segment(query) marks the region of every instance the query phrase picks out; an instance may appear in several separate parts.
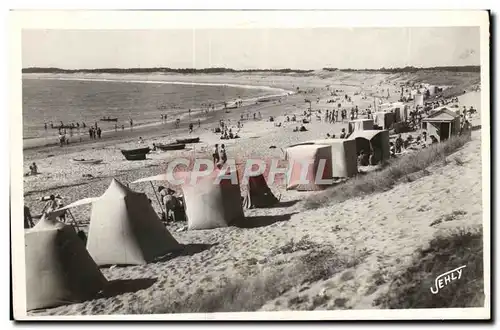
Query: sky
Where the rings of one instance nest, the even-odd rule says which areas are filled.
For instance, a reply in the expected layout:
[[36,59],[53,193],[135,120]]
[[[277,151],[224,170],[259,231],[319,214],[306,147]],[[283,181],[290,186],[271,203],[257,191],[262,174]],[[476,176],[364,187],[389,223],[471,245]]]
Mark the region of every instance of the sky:
[[290,29],[206,29],[172,30],[22,30],[22,67],[55,67],[67,69],[168,67],[173,68],[194,68],[223,67],[237,69],[277,69],[284,68],[314,70],[324,67],[370,69],[411,66],[421,67],[480,65],[480,40],[478,27],[416,27],[412,28],[334,28]]

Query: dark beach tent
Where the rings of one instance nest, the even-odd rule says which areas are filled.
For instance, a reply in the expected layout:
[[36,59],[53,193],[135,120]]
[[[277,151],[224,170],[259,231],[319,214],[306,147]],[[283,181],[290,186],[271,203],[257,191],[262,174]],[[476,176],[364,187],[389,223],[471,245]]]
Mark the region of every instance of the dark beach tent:
[[118,265],[144,264],[155,261],[159,257],[180,248],[180,245],[164,226],[144,193],[135,192],[114,179],[103,195],[92,203],[92,209],[87,244],[87,249],[98,265]]
[[[237,180],[237,173],[229,173],[227,177],[223,177],[219,170],[216,170],[209,175],[205,176],[197,176],[200,178],[195,182],[186,179],[182,187],[185,206],[185,211],[189,230],[209,229],[218,228],[240,223],[244,218],[244,214],[241,199],[241,192],[239,182],[234,182],[228,177],[232,175]],[[192,175],[193,172],[184,172],[184,176]]]
[[253,208],[263,208],[270,207],[274,205],[278,202],[278,198],[273,194],[271,190],[267,184],[265,179],[263,175],[259,174],[248,177],[248,185],[246,194],[243,202],[243,206],[248,209]]
[[49,219],[44,216],[35,227],[25,232],[25,244],[26,296],[27,310],[53,307],[70,304],[92,299],[105,287],[107,281],[86,249],[84,244],[72,227],[64,224],[53,219]]
[[350,136],[349,136],[348,140],[356,140],[356,151],[358,155],[363,149],[366,152],[375,152],[379,155],[377,161],[381,161],[386,160],[390,158],[389,131],[387,130],[368,130],[364,131],[356,131]]

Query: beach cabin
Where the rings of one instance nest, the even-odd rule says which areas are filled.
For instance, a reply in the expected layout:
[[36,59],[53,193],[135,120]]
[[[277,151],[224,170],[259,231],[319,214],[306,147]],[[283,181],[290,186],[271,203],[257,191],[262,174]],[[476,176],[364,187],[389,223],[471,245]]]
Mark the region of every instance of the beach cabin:
[[358,173],[357,166],[357,161],[356,144],[354,140],[344,139],[322,139],[320,140],[313,140],[294,145],[294,146],[301,145],[325,145],[330,146],[331,150],[332,174],[331,172],[333,178],[346,178],[354,176]]
[[374,122],[373,119],[357,119],[349,121],[348,126],[348,132],[349,134],[357,130],[372,130]]
[[323,190],[332,184],[326,181],[333,179],[332,172],[332,147],[327,145],[306,144],[308,145],[299,145],[287,148],[285,156],[285,160],[289,161],[286,190],[308,191]]
[[424,95],[420,93],[416,94],[415,93],[414,100],[414,105],[415,107],[419,106],[423,107],[424,105]]
[[393,103],[392,112],[394,112],[395,116],[394,120],[395,120],[396,124],[398,122],[403,122],[407,121],[408,117],[408,108],[404,103],[400,102],[395,102],[397,103]]
[[356,152],[358,156],[363,149],[363,151],[372,153],[375,157],[374,158],[375,162],[379,163],[378,162],[386,160],[390,158],[389,134],[389,130],[368,130],[364,131],[356,131],[347,139],[356,141]]
[[422,128],[426,130],[428,136],[434,135],[439,141],[443,141],[448,139],[454,135],[458,135],[460,131],[460,115],[454,111],[448,108],[444,107],[432,113],[427,117],[422,120]]
[[395,121],[395,114],[392,112],[377,112],[373,114],[374,124],[376,125],[383,130],[390,129],[393,124]]

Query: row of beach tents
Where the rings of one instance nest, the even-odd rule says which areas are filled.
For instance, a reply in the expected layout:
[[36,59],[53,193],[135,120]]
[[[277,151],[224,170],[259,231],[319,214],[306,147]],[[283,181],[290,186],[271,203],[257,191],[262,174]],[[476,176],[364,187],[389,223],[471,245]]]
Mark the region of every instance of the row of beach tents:
[[[85,198],[44,216],[35,226],[25,232],[27,303],[27,310],[52,307],[94,298],[109,284],[98,267],[108,265],[138,265],[154,262],[171,253],[182,250],[183,246],[171,234],[161,221],[146,194],[134,191],[113,178],[108,188],[100,197]],[[194,185],[182,185],[185,211],[189,230],[209,229],[230,226],[243,226],[252,218],[245,218],[243,208],[269,207],[279,202],[269,188],[262,173],[249,178],[247,193],[242,201],[239,181],[235,183],[229,179],[213,180],[220,174],[216,171],[207,176],[202,176]],[[354,131],[348,139],[332,139],[308,141],[287,148],[285,159],[294,163],[307,161],[310,165],[307,174],[307,184],[303,184],[302,168],[292,166],[287,177],[287,189],[304,190],[318,190],[327,187],[317,182],[316,175],[320,171],[322,179],[347,178],[357,174],[357,155],[361,149],[366,150],[380,149],[383,160],[389,158],[389,136],[387,130],[365,130],[359,129]],[[77,234],[74,228],[56,220],[57,216],[69,208],[91,204],[91,215],[86,244]],[[132,183],[166,180],[165,174],[136,180]]]

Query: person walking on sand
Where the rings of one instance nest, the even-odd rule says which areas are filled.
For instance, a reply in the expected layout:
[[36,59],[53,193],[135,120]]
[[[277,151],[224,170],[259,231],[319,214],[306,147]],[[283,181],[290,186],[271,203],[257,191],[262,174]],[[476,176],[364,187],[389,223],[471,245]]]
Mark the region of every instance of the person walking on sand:
[[93,132],[92,128],[89,128],[89,132],[88,130],[89,134],[89,138],[92,139],[93,139]]
[[100,127],[98,127],[97,130],[97,135],[100,140],[101,138],[102,131]]
[[202,120],[198,119],[198,128],[202,127],[201,126],[201,121]]
[[220,169],[225,164],[227,160],[227,156],[224,143],[223,145],[222,143],[220,150],[219,151],[219,157],[220,161],[218,162],[217,167]]
[[133,121],[130,117],[129,124],[130,122],[130,127],[132,130],[133,126]]
[[189,133],[192,133],[193,131],[193,123],[190,123],[189,126]]
[[214,165],[218,164],[220,160],[219,153],[219,149],[218,144],[215,144],[215,149],[213,155],[212,153]]
[[121,129],[122,127],[122,132],[124,129],[124,125],[122,123]]

